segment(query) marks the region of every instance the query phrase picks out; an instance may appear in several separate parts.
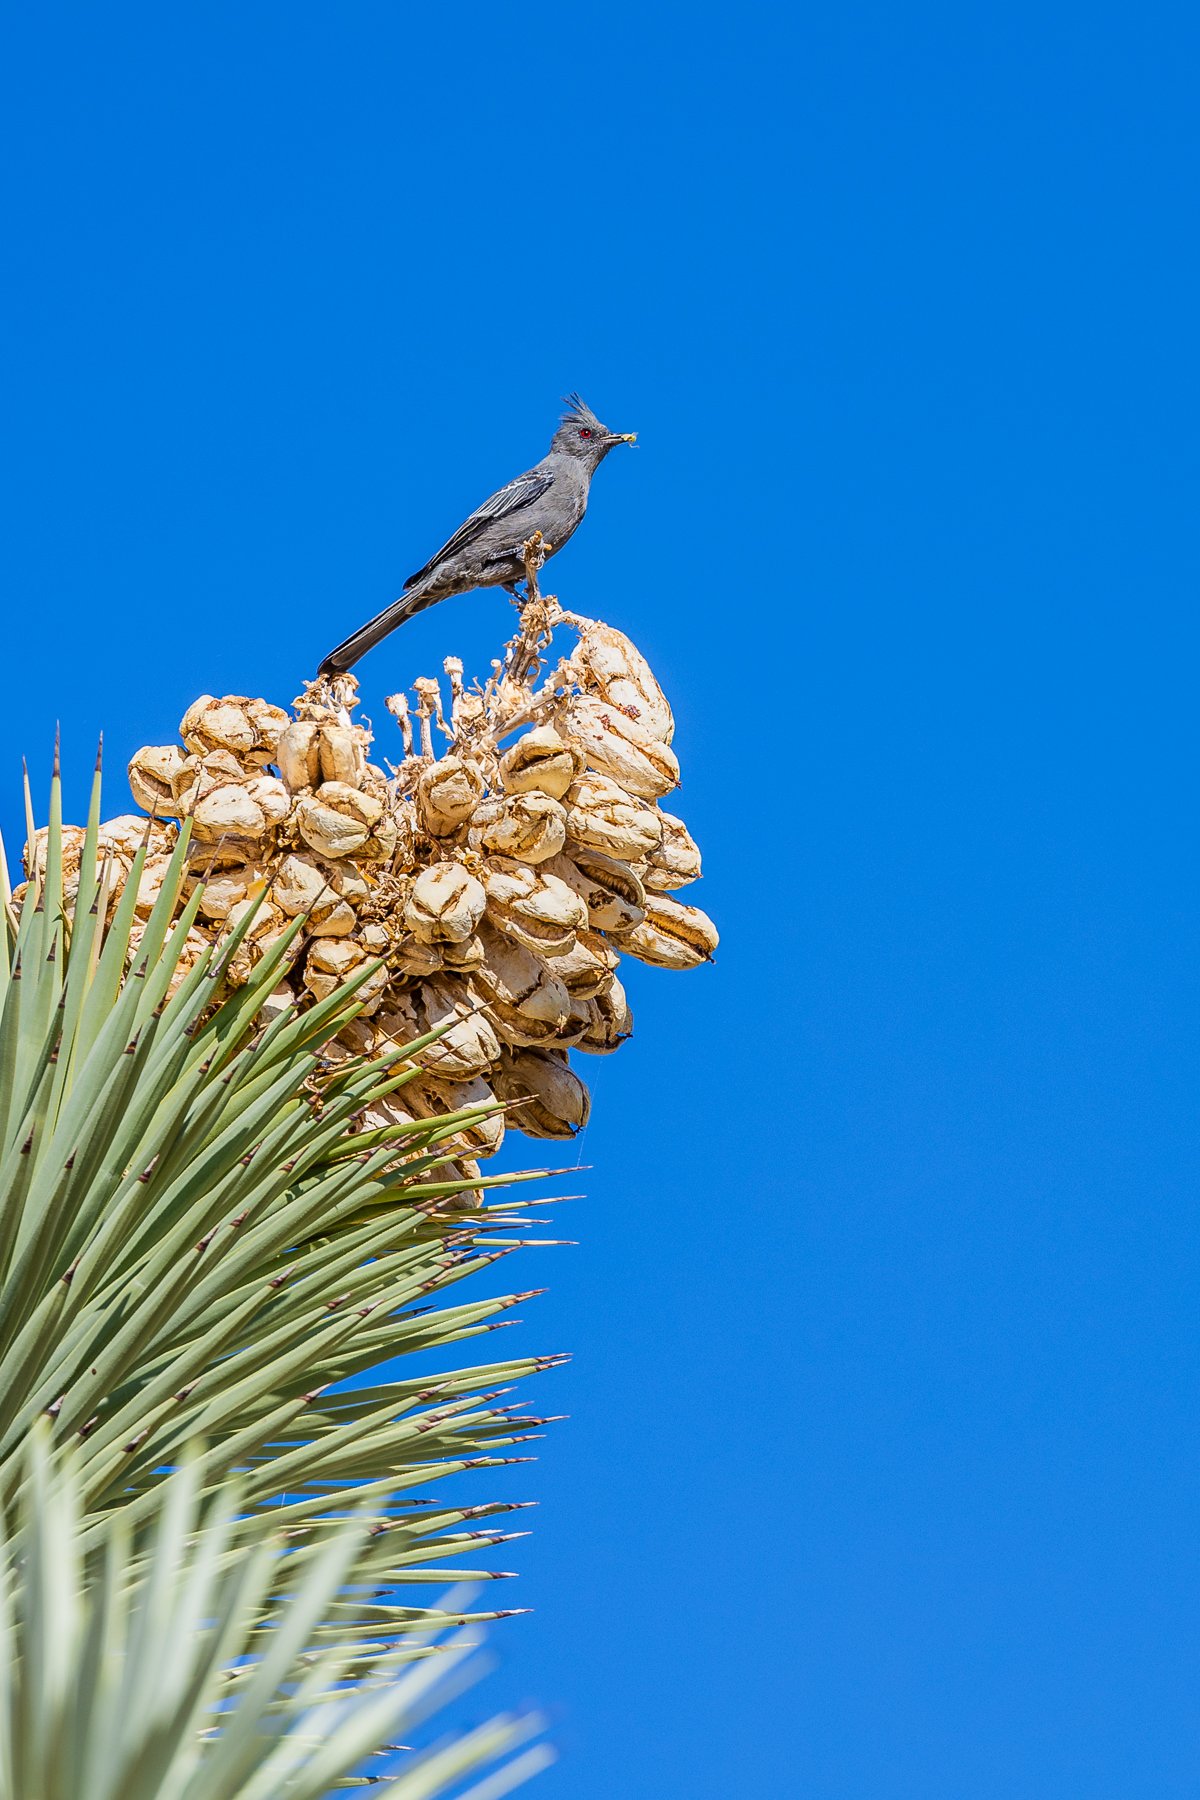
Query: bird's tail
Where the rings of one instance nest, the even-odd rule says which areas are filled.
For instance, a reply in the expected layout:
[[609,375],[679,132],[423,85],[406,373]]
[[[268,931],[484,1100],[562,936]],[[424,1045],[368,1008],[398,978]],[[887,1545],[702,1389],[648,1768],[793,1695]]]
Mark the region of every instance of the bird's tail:
[[327,677],[346,672],[364,655],[393,630],[422,610],[435,603],[440,596],[417,589],[404,594],[340,644],[324,658],[319,667],[318,674]]

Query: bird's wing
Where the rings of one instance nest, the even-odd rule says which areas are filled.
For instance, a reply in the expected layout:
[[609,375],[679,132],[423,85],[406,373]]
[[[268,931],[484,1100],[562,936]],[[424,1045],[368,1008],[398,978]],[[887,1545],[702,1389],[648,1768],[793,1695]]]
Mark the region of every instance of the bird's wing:
[[422,568],[407,578],[403,585],[406,591],[421,582],[441,561],[466,547],[491,523],[528,507],[545,493],[553,484],[553,476],[541,469],[533,469],[523,474],[502,488],[477,508],[449,539]]

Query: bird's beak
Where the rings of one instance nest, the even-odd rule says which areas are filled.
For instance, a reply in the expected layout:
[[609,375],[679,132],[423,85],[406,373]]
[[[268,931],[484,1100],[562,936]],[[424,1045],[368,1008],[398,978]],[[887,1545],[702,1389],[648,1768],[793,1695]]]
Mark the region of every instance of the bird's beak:
[[631,434],[611,434],[612,441],[615,442],[627,443],[632,445],[636,444],[637,438],[637,433]]

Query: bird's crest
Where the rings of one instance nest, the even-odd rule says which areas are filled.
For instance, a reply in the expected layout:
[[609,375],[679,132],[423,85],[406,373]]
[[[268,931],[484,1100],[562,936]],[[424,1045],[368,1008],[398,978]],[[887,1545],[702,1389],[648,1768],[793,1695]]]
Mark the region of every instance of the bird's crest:
[[596,430],[603,430],[602,424],[577,392],[573,392],[564,397],[563,404],[569,409],[562,417],[562,423],[582,422],[589,425]]

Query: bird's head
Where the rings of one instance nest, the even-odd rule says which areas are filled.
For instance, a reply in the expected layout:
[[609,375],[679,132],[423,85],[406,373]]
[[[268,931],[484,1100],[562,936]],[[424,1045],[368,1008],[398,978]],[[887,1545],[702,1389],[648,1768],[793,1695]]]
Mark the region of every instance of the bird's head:
[[623,434],[610,431],[596,416],[578,394],[572,393],[566,397],[564,404],[568,407],[552,440],[552,450],[574,456],[595,467],[613,447],[620,443],[635,443],[637,434]]

